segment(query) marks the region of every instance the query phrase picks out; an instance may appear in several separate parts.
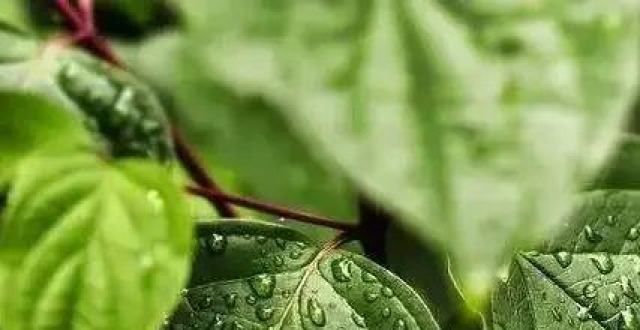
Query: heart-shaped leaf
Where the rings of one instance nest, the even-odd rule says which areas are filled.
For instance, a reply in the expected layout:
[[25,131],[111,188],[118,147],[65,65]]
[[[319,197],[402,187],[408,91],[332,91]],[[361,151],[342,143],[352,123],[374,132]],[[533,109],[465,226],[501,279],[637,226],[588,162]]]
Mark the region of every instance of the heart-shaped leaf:
[[0,217],[0,322],[3,328],[12,330],[139,329],[153,329],[159,326],[165,313],[170,311],[186,278],[191,249],[191,224],[181,192],[172,182],[170,170],[147,161],[129,161],[109,162],[88,153],[77,151],[57,154],[38,153],[21,161],[13,179],[6,206]]
[[580,203],[561,231],[538,252],[518,255],[514,261],[507,281],[501,284],[494,297],[494,321],[504,329],[546,329],[582,326],[582,329],[640,329],[640,296],[637,292],[640,288],[640,255],[640,191],[593,191],[582,196]]
[[306,237],[295,231],[284,227],[243,220],[227,220],[209,224],[201,224],[198,229],[198,249],[189,286],[183,293],[182,303],[167,325],[170,329],[300,329],[315,328],[338,329],[439,329],[428,309],[415,292],[393,274],[361,256],[335,249],[334,245],[318,247]]
[[[536,242],[561,220],[573,192],[604,160],[617,137],[616,133],[636,91],[639,52],[638,3],[634,1],[444,1],[428,0],[324,1],[225,1],[213,7],[205,0],[182,1],[196,50],[200,44],[201,72],[239,95],[262,97],[273,103],[306,142],[330,164],[336,164],[378,200],[402,214],[406,225],[426,240],[437,241],[450,250],[454,269],[462,272],[460,280],[472,299],[485,296],[496,268],[515,242]],[[519,231],[520,223],[527,226],[526,232]]]

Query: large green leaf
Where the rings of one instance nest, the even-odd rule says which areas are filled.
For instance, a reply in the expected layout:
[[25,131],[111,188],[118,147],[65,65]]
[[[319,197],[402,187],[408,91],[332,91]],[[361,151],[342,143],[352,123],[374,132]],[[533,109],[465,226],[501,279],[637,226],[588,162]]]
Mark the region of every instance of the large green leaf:
[[199,242],[190,284],[183,294],[182,302],[174,315],[166,325],[171,329],[342,329],[439,329],[428,309],[413,290],[388,271],[360,256],[328,246],[321,248],[296,231],[279,226],[249,221],[239,220],[200,225],[198,229]]
[[168,126],[160,103],[149,89],[126,72],[87,56],[68,49],[63,49],[53,41],[45,45],[37,40],[0,28],[0,89],[18,89],[48,96],[79,116],[108,154],[118,157],[139,156],[165,160],[171,155],[171,146]]
[[281,114],[274,110],[274,105],[262,97],[246,96],[235,92],[220,82],[217,78],[202,71],[205,60],[174,32],[150,39],[140,48],[123,48],[125,56],[132,68],[157,85],[168,97],[174,105],[174,116],[184,130],[190,141],[195,145],[213,173],[218,174],[230,170],[235,174],[233,181],[243,193],[261,198],[343,219],[352,218],[355,214],[355,201],[348,185],[341,175],[330,172],[328,168],[318,164],[313,150],[308,148],[294,135]]
[[41,96],[30,93],[0,91],[0,130],[2,137],[0,141],[0,186],[12,172],[19,160],[31,153],[36,149],[45,147],[66,148],[89,143],[89,138],[80,121],[75,118],[55,104]]
[[192,227],[181,192],[171,181],[171,171],[148,161],[121,161],[113,163],[84,152],[50,154],[39,153],[22,161],[12,183],[6,208],[0,216],[0,309],[0,323],[5,330],[65,329],[110,329],[157,329],[165,313],[170,311],[186,278],[190,259]]
[[407,225],[424,239],[438,242],[450,250],[454,269],[461,271],[462,286],[480,296],[486,292],[496,264],[503,259],[513,242],[535,242],[562,218],[574,188],[600,166],[617,138],[616,133],[635,93],[638,74],[638,2],[621,0],[559,1],[451,1],[447,0],[305,1],[225,1],[213,6],[206,0],[181,1],[191,33],[192,51],[202,57],[198,70],[237,95],[265,99],[281,112],[304,140],[330,164],[336,164],[373,196],[401,214]]
[[640,255],[640,191],[594,191],[581,197],[580,203],[561,231],[538,252],[517,255],[511,268],[508,280],[500,286],[494,297],[494,321],[505,329],[548,329],[582,325],[582,329],[638,329],[640,325],[640,297],[635,290],[640,290]]

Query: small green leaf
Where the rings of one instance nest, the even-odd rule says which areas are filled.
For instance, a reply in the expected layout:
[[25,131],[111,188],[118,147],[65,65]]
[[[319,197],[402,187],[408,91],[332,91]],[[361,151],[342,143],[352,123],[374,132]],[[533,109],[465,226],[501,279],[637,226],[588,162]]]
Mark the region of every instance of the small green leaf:
[[580,196],[580,202],[561,230],[540,251],[516,256],[506,283],[502,283],[494,296],[494,321],[505,329],[548,329],[566,326],[583,324],[583,329],[638,329],[640,325],[640,294],[640,279],[638,275],[640,268],[640,191],[593,191]]
[[83,144],[88,144],[90,139],[81,122],[59,106],[46,98],[32,93],[0,91],[0,131],[2,135],[0,139],[0,186],[12,172],[18,161],[37,149],[49,147],[61,148],[71,148]]
[[[171,156],[171,145],[168,126],[162,106],[150,90],[126,72],[86,55],[61,48],[54,43],[45,45],[36,40],[3,29],[0,33],[0,49],[0,89],[21,90],[45,95],[58,102],[80,118],[109,155],[120,157],[135,156],[166,160]],[[4,49],[8,49],[6,55]]]
[[224,1],[213,7],[208,0],[181,1],[193,42],[190,50],[202,58],[197,70],[236,95],[264,99],[287,118],[294,130],[328,165],[337,165],[367,193],[400,215],[405,224],[424,240],[435,241],[451,251],[452,265],[470,299],[484,299],[492,282],[494,269],[504,261],[514,244],[537,242],[562,219],[574,190],[601,166],[616,141],[619,128],[637,92],[639,48],[638,2],[632,1],[495,1],[406,0],[346,1]]
[[139,329],[154,329],[159,326],[164,314],[170,311],[186,278],[191,249],[191,224],[181,192],[170,180],[171,173],[168,169],[147,161],[123,161],[109,163],[90,154],[75,151],[75,153],[37,154],[22,161],[13,180],[6,207],[0,218],[0,272],[4,280],[0,285],[0,318],[3,328],[12,330]]
[[207,328],[216,329],[309,329],[314,328],[337,329],[439,329],[426,306],[412,289],[391,273],[361,256],[328,247],[320,248],[298,232],[279,226],[242,220],[238,221],[229,220],[210,224],[201,224],[198,228],[198,248],[189,288],[184,290],[182,302],[176,312],[167,324],[168,328],[197,329]]

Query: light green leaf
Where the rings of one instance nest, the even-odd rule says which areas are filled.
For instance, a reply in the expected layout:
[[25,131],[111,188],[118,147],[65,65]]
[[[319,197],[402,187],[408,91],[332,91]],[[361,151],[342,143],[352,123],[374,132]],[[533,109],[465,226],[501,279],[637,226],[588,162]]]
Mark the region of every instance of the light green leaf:
[[178,309],[166,326],[175,328],[190,329],[210,328],[215,329],[301,329],[314,328],[337,329],[439,329],[426,306],[412,289],[388,271],[358,255],[328,247],[320,248],[298,232],[279,226],[243,220],[237,221],[230,220],[211,224],[201,224],[198,228],[199,243],[191,280]]
[[308,148],[294,135],[283,116],[274,109],[274,105],[261,97],[246,97],[228,88],[202,70],[204,60],[178,35],[172,33],[159,36],[149,40],[141,48],[127,48],[124,53],[132,68],[157,85],[174,103],[174,116],[184,130],[189,140],[198,150],[213,173],[224,175],[229,170],[236,174],[229,179],[245,194],[342,219],[354,218],[355,212],[355,200],[348,184],[341,175],[332,173],[329,168],[318,164],[313,150]]
[[4,280],[0,289],[0,318],[3,328],[13,330],[59,329],[70,330],[80,329],[105,330],[157,329],[164,314],[170,311],[185,280],[190,259],[192,228],[181,191],[172,184],[170,169],[145,161],[123,161],[111,163],[87,153],[38,154],[21,162],[9,193],[7,206],[0,218],[0,267]]
[[21,90],[44,95],[59,103],[84,121],[85,125],[93,134],[96,141],[102,145],[106,153],[118,157],[135,156],[166,160],[171,156],[171,145],[169,137],[169,128],[160,103],[149,89],[129,74],[91,57],[68,49],[63,49],[53,41],[45,45],[36,40],[5,30],[0,30],[0,78],[0,89]]
[[[579,205],[565,223],[565,227],[538,252],[516,256],[506,283],[502,283],[494,297],[494,321],[505,329],[539,329],[560,328],[564,326],[583,324],[583,329],[636,329],[640,327],[640,297],[636,292],[640,287],[640,258],[637,253],[640,249],[640,191],[594,191],[581,196]],[[584,324],[581,320],[592,319]]]
[[345,173],[375,198],[403,216],[406,225],[424,240],[436,241],[451,252],[452,264],[471,300],[482,299],[488,291],[496,266],[501,263],[514,243],[535,243],[562,219],[573,191],[599,167],[616,141],[617,132],[636,91],[638,74],[638,2],[623,0],[557,1],[451,1],[447,0],[305,1],[225,1],[213,7],[205,0],[181,1],[192,36],[191,53],[199,53],[199,71],[235,94],[267,100],[284,115],[309,147],[323,155],[328,164],[341,166]]
[[0,91],[0,130],[2,137],[0,141],[0,185],[6,180],[20,160],[35,150],[41,148],[72,148],[83,144],[88,145],[90,139],[81,122],[57,105],[43,97],[32,93]]

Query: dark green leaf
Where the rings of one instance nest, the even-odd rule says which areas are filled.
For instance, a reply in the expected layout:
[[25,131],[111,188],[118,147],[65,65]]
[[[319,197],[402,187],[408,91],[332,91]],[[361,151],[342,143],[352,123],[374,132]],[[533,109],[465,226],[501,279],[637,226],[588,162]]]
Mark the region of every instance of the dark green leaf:
[[602,172],[596,179],[594,183],[589,186],[590,189],[630,189],[639,190],[640,188],[640,156],[640,136],[636,135],[625,135],[621,141],[616,151],[609,160],[607,165]]
[[[566,327],[572,322],[576,326],[583,323],[583,329],[639,329],[640,297],[636,292],[640,287],[640,258],[637,254],[640,250],[640,191],[595,191],[581,195],[580,202],[561,230],[538,252],[516,256],[507,282],[501,284],[494,298],[494,321],[505,329],[544,329]],[[580,323],[580,317],[587,321]]]
[[305,329],[315,328],[338,329],[439,329],[428,309],[413,290],[388,271],[358,255],[328,247],[320,248],[304,236],[295,231],[279,226],[241,220],[231,220],[207,224],[201,224],[198,229],[198,250],[189,287],[183,294],[182,302],[169,324],[175,328],[192,329]]
[[76,152],[51,155],[38,154],[21,162],[8,197],[7,206],[0,218],[0,318],[3,328],[12,330],[139,329],[153,329],[159,326],[164,314],[170,311],[186,278],[191,249],[191,222],[186,210],[181,192],[170,180],[171,174],[168,169],[146,161],[129,161],[109,163],[90,154]]
[[52,42],[46,47],[31,39],[8,31],[2,31],[0,35],[0,45],[12,51],[3,56],[4,51],[0,51],[0,88],[13,90],[18,89],[48,96],[79,116],[108,154],[119,157],[139,156],[165,160],[171,156],[171,145],[168,134],[168,126],[161,105],[149,89],[125,72],[83,54],[61,49]]
[[[307,1],[224,1],[213,7],[208,0],[181,1],[191,33],[190,51],[201,57],[197,67],[200,73],[234,95],[263,100],[286,117],[300,137],[330,164],[337,165],[372,196],[401,214],[406,225],[424,240],[436,240],[451,251],[453,270],[460,271],[461,283],[471,300],[484,298],[497,267],[515,242],[536,242],[562,218],[574,189],[600,166],[616,140],[616,134],[636,91],[639,53],[638,3],[633,1],[451,1],[447,0]],[[520,231],[520,223],[527,226],[526,232]]]

